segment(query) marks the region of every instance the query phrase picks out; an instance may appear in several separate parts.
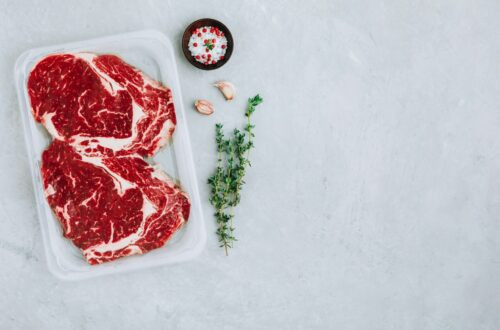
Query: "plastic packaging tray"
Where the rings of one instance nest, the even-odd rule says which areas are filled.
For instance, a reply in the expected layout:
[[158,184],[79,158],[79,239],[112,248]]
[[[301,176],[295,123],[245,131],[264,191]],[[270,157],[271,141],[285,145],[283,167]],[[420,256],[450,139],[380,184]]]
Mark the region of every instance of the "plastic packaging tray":
[[[206,240],[205,230],[187,125],[182,104],[182,98],[173,48],[166,36],[155,30],[146,30],[84,41],[29,50],[20,55],[15,65],[15,78],[31,172],[48,268],[57,277],[67,280],[75,280],[181,262],[194,258],[204,247]],[[177,118],[177,125],[171,143],[154,156],[153,161],[158,164],[173,178],[178,180],[181,186],[188,194],[192,203],[190,216],[188,221],[179,232],[174,235],[165,246],[145,254],[127,257],[99,265],[91,266],[84,259],[80,250],[73,245],[71,241],[63,237],[59,223],[52,212],[44,196],[40,172],[40,161],[42,152],[50,144],[51,139],[44,127],[34,121],[27,92],[27,78],[34,65],[44,56],[55,53],[80,51],[116,54],[151,77],[162,82],[172,90]]]

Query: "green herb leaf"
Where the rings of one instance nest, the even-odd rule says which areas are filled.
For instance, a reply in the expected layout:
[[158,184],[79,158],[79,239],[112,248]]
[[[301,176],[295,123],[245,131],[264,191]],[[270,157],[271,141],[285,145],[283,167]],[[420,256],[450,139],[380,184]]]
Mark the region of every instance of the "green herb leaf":
[[214,46],[215,45],[210,42],[208,42],[203,45],[210,50],[213,50]]
[[226,139],[223,130],[223,124],[217,123],[215,127],[216,132],[215,137],[218,156],[215,172],[207,181],[211,188],[211,195],[209,200],[215,210],[214,214],[218,227],[216,233],[220,242],[220,246],[224,248],[226,255],[236,239],[233,234],[234,231],[233,222],[234,207],[238,205],[241,199],[241,191],[244,184],[244,178],[247,166],[251,166],[249,159],[250,148],[251,150],[254,146],[252,139],[254,137],[253,130],[256,126],[251,124],[250,119],[256,108],[263,100],[258,94],[252,98],[248,98],[248,104],[245,113],[247,121],[242,131],[234,128],[232,136]]

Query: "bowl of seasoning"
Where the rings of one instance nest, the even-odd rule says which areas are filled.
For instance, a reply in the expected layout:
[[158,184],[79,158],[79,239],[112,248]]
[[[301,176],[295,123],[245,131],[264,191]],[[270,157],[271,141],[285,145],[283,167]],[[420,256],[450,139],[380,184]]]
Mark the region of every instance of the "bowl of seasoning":
[[214,19],[204,18],[191,23],[184,32],[182,39],[182,46],[183,52],[186,58],[191,64],[200,69],[207,70],[211,70],[216,69],[224,65],[230,58],[233,50],[234,44],[232,36],[228,28],[222,23]]

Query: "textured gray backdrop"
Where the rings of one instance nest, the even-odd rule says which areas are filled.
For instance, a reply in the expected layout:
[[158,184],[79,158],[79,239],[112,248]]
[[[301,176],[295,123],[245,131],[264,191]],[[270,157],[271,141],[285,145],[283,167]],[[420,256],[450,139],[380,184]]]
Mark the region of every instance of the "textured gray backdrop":
[[[0,1],[0,324],[3,329],[279,329],[499,329],[500,285],[500,4],[497,0],[359,1],[57,1],[4,1]],[[25,49],[136,30],[151,27],[164,32],[177,46],[179,71],[209,234],[206,251],[191,263],[72,283],[59,281],[46,270],[12,75],[15,58]],[[266,101],[256,114],[256,148],[252,153],[253,167],[249,170],[242,203],[237,212],[237,234],[240,240],[227,258],[217,246],[205,180],[214,167],[213,124],[222,120],[231,128],[239,123],[246,99],[259,91]],[[232,60],[223,68],[212,73],[199,71],[183,60],[178,44],[185,25],[200,17],[215,17],[228,24],[237,42]],[[210,84],[219,79],[234,81],[239,93],[233,104],[220,102],[220,95]],[[218,100],[217,113],[207,118],[195,113],[189,105],[198,97]]]

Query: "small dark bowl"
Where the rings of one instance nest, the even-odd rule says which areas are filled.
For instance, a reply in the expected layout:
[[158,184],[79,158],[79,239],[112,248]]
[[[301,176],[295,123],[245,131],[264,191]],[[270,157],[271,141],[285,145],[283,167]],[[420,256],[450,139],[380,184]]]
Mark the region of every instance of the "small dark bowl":
[[[228,28],[222,23],[216,20],[208,18],[204,18],[193,22],[188,26],[184,32],[182,39],[182,49],[184,54],[186,58],[191,64],[200,69],[207,70],[213,70],[218,68],[224,65],[231,57],[234,45],[233,39],[231,34]],[[188,47],[189,40],[194,30],[204,26],[211,26],[219,28],[224,34],[227,40],[227,45],[226,52],[223,60],[219,60],[217,63],[213,64],[206,65],[197,61],[191,54]]]

